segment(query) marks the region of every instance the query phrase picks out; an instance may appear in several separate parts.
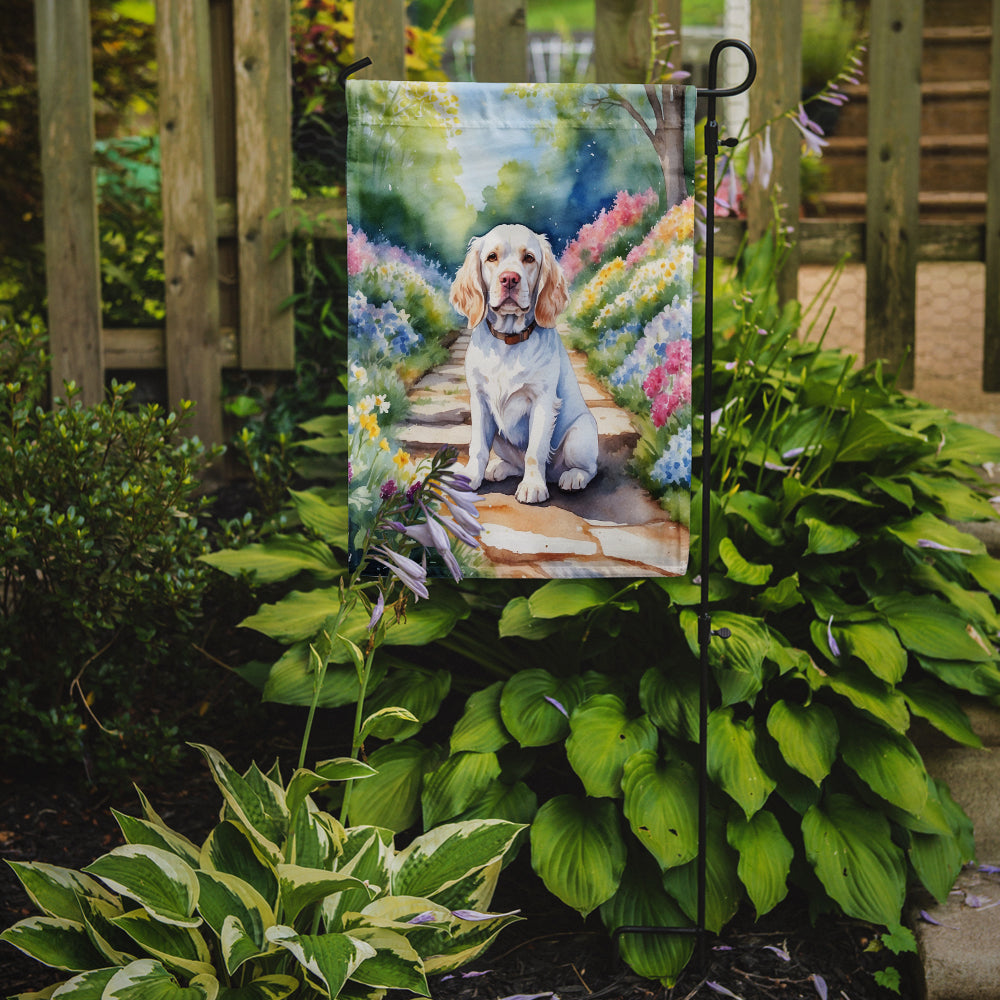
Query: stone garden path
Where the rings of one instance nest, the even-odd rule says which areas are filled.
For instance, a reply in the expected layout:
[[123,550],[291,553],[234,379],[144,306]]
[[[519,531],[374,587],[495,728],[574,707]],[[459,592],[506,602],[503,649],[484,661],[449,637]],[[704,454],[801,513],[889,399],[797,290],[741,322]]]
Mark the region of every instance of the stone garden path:
[[[600,450],[598,473],[584,491],[564,492],[550,483],[550,500],[533,506],[515,500],[516,476],[499,483],[484,482],[479,491],[484,499],[477,505],[483,527],[482,550],[497,577],[552,578],[582,575],[638,576],[665,575],[681,558],[688,545],[688,529],[674,522],[624,469],[639,436],[626,412],[618,408],[607,391],[586,370],[586,354],[570,351],[570,356],[584,396],[598,423]],[[464,375],[464,360],[471,333],[466,329],[451,345],[449,361],[424,374],[409,391],[412,408],[409,421],[396,426],[396,439],[415,458],[428,456],[444,445],[457,446],[462,464],[467,460],[470,437],[469,398]]]

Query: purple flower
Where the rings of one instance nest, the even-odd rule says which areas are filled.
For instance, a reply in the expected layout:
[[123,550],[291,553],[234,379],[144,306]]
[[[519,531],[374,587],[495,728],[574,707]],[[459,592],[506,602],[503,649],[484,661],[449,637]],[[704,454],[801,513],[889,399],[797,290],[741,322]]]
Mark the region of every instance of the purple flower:
[[770,185],[774,164],[774,156],[771,143],[770,124],[764,130],[763,138],[759,138],[758,143],[751,146],[747,169],[747,177],[748,183],[753,184],[756,179],[762,189],[767,189]]
[[569,714],[566,709],[558,700],[551,696],[545,695],[543,699],[552,705],[562,714],[568,718]]
[[437,551],[444,561],[452,577],[457,581],[462,579],[461,569],[452,551],[448,536],[443,526],[429,514],[421,502],[420,506],[425,515],[426,519],[423,523],[404,525],[398,522],[392,522],[391,526],[427,549]]
[[406,922],[409,924],[418,925],[433,922],[436,920],[436,914],[432,911],[425,911],[415,916]]
[[833,617],[832,613],[828,621],[827,634],[828,645],[833,656],[839,658],[841,655],[841,650],[833,635],[832,630]]
[[790,115],[793,124],[797,127],[801,134],[808,151],[818,156],[822,156],[822,150],[828,143],[823,137],[823,129],[809,117],[800,102],[797,115]]
[[353,469],[350,460],[348,462],[348,483],[350,483],[353,477]]
[[370,632],[375,628],[383,615],[385,606],[383,593],[379,589],[378,598],[366,629]]
[[485,921],[500,917],[513,916],[518,914],[521,910],[510,911],[502,914],[494,913],[486,913],[472,910],[462,909],[450,911],[452,915],[462,920],[473,922]]
[[948,546],[929,539],[921,538],[917,540],[917,546],[921,548],[925,548],[970,555],[972,554],[971,550],[967,549]]
[[407,489],[405,495],[408,502],[412,503],[416,495],[420,490],[422,486],[422,482],[419,480],[414,480]]
[[382,500],[388,500],[396,494],[397,490],[397,485],[394,479],[388,479],[380,487],[379,493]]
[[815,989],[821,1000],[827,1000],[828,994],[828,988],[824,978],[817,974],[813,974],[811,977]]
[[377,562],[386,567],[416,596],[426,598],[430,596],[426,586],[426,569],[413,560],[394,552],[385,546],[374,546],[373,551],[381,554],[387,558],[381,558],[377,555],[371,557]]

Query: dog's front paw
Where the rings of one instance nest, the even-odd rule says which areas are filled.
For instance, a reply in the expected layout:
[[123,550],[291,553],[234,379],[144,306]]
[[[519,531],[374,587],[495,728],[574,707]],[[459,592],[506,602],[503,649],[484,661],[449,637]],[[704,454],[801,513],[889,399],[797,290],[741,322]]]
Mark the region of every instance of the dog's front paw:
[[592,476],[582,469],[569,469],[560,476],[558,484],[562,490],[571,491],[582,490],[590,481]]
[[514,496],[519,502],[527,504],[539,503],[548,499],[549,495],[545,482],[539,477],[525,477],[518,486]]
[[490,481],[497,482],[501,481],[521,471],[501,458],[495,457],[490,462],[486,469],[485,478]]

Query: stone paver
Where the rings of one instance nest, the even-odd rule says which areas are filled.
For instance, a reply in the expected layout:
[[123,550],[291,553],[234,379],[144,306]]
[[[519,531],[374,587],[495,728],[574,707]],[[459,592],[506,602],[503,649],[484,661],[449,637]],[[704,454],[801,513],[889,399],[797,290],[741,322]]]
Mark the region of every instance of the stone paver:
[[[599,472],[583,491],[566,493],[550,483],[550,500],[538,505],[523,505],[514,498],[517,479],[482,484],[478,509],[482,526],[482,552],[496,577],[555,578],[585,574],[631,577],[666,575],[680,562],[688,546],[688,530],[672,520],[625,469],[639,436],[627,413],[617,406],[608,392],[587,372],[584,352],[569,352],[586,401],[597,421],[600,446]],[[416,381],[410,393],[412,408],[409,421],[396,427],[398,442],[416,457],[430,456],[442,445],[456,446],[464,463],[470,442],[469,401],[462,363],[470,335],[466,330],[451,344],[451,359]]]

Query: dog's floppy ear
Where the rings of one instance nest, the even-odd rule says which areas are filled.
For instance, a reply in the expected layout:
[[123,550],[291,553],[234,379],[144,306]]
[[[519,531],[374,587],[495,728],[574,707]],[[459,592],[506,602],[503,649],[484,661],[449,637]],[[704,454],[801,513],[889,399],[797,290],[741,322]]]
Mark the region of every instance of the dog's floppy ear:
[[481,322],[486,313],[486,300],[480,270],[479,253],[480,237],[474,237],[470,242],[465,259],[452,284],[450,295],[450,302],[459,313],[467,318],[469,327],[474,328]]
[[554,327],[558,316],[567,305],[569,298],[567,282],[558,262],[555,258],[547,239],[540,237],[542,248],[542,264],[538,284],[538,291],[535,307],[535,318],[540,327]]

